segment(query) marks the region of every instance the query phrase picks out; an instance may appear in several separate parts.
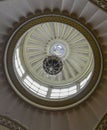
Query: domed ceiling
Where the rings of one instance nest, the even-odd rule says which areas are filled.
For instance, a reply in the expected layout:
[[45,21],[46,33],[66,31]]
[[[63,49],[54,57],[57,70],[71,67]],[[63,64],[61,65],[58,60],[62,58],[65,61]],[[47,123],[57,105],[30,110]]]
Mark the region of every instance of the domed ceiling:
[[27,128],[33,130],[36,128],[39,130],[72,130],[91,130],[95,127],[99,120],[106,111],[107,106],[106,97],[106,93],[107,89],[106,84],[106,79],[107,75],[106,73],[107,67],[106,58],[107,46],[106,48],[107,40],[107,13],[101,9],[102,7],[105,11],[106,6],[97,7],[99,4],[93,1],[96,5],[87,0],[61,0],[63,1],[49,0],[32,1],[24,0],[20,1],[16,0],[15,1],[9,0],[7,1],[1,1],[0,6],[0,17],[1,15],[0,26],[1,29],[0,34],[0,55],[1,59],[0,72],[0,88],[1,86],[0,95],[0,114],[7,116],[22,123]]
[[100,78],[102,72],[102,68],[103,64],[101,51],[98,43],[96,38],[88,28],[71,15],[72,16],[66,16],[58,10],[52,11],[48,10],[38,16],[33,16],[33,18],[27,20],[19,26],[9,39],[5,50],[4,61],[6,74],[10,83],[16,92],[29,102],[37,106],[48,109],[64,109],[73,106],[77,104],[86,98],[94,90],[97,85]]

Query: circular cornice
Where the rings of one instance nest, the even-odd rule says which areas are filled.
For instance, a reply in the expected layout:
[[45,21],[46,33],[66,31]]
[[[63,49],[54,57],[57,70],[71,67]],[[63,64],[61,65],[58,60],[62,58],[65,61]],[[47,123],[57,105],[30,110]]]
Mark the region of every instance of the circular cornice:
[[[64,87],[68,85],[72,85],[70,84],[76,82],[80,82],[88,76],[91,70],[94,66],[93,53],[87,39],[80,32],[73,27],[63,23],[59,22],[46,22],[44,23],[38,24],[33,27],[23,34],[22,38],[21,39],[23,40],[19,40],[18,44],[18,49],[21,54],[22,51],[22,56],[27,68],[33,76],[34,77],[40,81],[40,83],[43,82],[48,85],[59,86]],[[42,66],[43,60],[48,56],[52,55],[56,55],[62,60],[63,64],[63,69],[61,73],[59,75],[55,76],[51,76],[44,72]],[[59,56],[59,52],[58,47],[55,53],[52,50],[54,46],[55,49],[56,45],[63,48],[64,54]],[[20,46],[21,43],[23,47],[19,47]],[[17,58],[17,53],[16,56]],[[42,77],[41,75],[42,72]],[[87,72],[87,76],[86,75]]]
[[[91,31],[88,28],[84,23],[84,22],[76,18],[72,15],[68,15],[66,12],[60,13],[60,12],[56,10],[52,12],[48,10],[45,10],[45,13],[38,13],[38,15],[31,15],[27,18],[22,20],[22,22],[20,22],[20,24],[11,35],[8,41],[5,49],[4,60],[4,65],[6,76],[10,84],[17,94],[23,99],[29,103],[33,105],[44,109],[51,110],[61,110],[69,108],[77,105],[82,102],[89,97],[98,85],[99,82],[102,74],[103,64],[103,60],[102,55],[98,41]],[[17,79],[17,78],[14,71],[13,60],[13,54],[15,46],[19,39],[27,30],[36,25],[41,23],[45,23],[46,22],[58,22],[66,24],[75,28],[83,34],[89,42],[91,47],[93,51],[95,65],[94,67],[94,71],[92,77],[88,83],[86,89],[77,95],[64,101],[62,100],[58,102],[59,101],[49,101],[41,99],[36,97],[30,93],[25,89],[22,86]]]
[[22,123],[21,125],[20,123],[10,119],[9,117],[2,115],[0,115],[0,128],[2,128],[2,130],[29,130],[23,126],[22,127]]

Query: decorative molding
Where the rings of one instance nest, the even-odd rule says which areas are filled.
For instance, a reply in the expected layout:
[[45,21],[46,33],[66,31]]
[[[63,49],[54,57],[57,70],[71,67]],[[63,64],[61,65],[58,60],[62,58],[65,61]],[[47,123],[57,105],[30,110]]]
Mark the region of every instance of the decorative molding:
[[[36,11],[35,14],[30,14],[25,17],[27,18],[22,17],[20,20],[19,24],[15,23],[15,28],[9,32],[10,34],[10,38],[8,37],[5,48],[4,61],[4,68],[6,76],[10,84],[10,85],[19,96],[24,100],[34,106],[38,107],[42,109],[51,110],[61,110],[68,109],[77,105],[81,103],[86,100],[99,85],[99,82],[102,75],[102,70],[103,64],[102,53],[100,49],[100,39],[97,38],[97,31],[92,31],[92,29],[91,25],[87,24],[86,26],[85,22],[86,23],[85,19],[80,19],[74,14],[70,14],[66,11],[61,12],[57,9],[53,9],[55,10],[52,12],[50,10],[46,9],[42,12],[40,11]],[[87,89],[86,89],[77,96],[73,97],[71,101],[71,98],[70,98],[65,101],[64,100],[57,102],[59,101],[52,101],[42,100],[42,98],[39,98],[34,95],[30,93],[23,87],[22,86],[19,81],[18,81],[13,68],[14,68],[13,63],[13,54],[16,44],[19,39],[27,30],[36,25],[45,22],[52,22],[50,21],[65,23],[63,24],[67,24],[75,28],[81,32],[87,39],[89,41],[94,53],[95,59],[95,68],[93,73],[93,77],[88,84],[88,85]],[[15,30],[15,34],[14,32]]]
[[107,112],[100,121],[95,129],[96,130],[107,130]]
[[12,120],[5,116],[1,115],[0,116],[0,126],[3,126],[9,129],[10,130],[27,130],[27,129],[15,121]]
[[90,0],[90,1],[105,11],[107,11],[107,0]]

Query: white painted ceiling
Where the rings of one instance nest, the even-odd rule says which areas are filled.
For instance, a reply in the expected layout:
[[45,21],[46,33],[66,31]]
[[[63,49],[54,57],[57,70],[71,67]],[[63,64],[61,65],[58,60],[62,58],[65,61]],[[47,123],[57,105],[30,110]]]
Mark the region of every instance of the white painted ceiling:
[[[76,13],[79,18],[83,18],[82,17],[86,19],[86,23],[92,24],[94,30],[96,29],[99,33],[98,37],[100,37],[103,39],[101,43],[105,54],[106,54],[107,44],[107,13],[102,10],[93,4],[88,0],[3,0],[5,1],[0,1],[0,114],[6,115],[11,118],[21,123],[25,126],[30,130],[92,130],[96,125],[104,113],[106,112],[107,108],[107,84],[107,79],[106,75],[107,71],[107,65],[104,72],[105,76],[103,76],[101,80],[100,87],[86,102],[82,104],[75,108],[61,112],[62,111],[56,112],[52,112],[41,110],[38,109],[29,105],[20,99],[13,91],[9,86],[4,74],[2,61],[3,63],[3,44],[4,38],[3,36],[7,34],[7,29],[11,27],[12,29],[13,27],[13,23],[19,21],[20,17],[26,17],[27,12],[32,12],[33,14],[35,10],[39,9],[43,11],[46,7],[52,10],[55,8],[59,8],[61,11],[66,10],[67,10],[71,13]],[[104,62],[107,62],[106,58]]]

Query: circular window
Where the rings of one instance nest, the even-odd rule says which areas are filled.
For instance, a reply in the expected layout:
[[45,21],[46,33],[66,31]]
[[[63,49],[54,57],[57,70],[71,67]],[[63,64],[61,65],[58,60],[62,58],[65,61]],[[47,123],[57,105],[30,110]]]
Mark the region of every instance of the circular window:
[[42,15],[38,17],[35,17],[25,22],[17,28],[10,38],[6,47],[5,55],[4,59],[6,75],[11,85],[14,89],[23,99],[32,104],[46,109],[64,109],[76,105],[87,98],[96,87],[99,81],[101,75],[102,67],[102,58],[100,50],[97,41],[90,31],[83,25],[74,19],[60,15],[51,15]]

